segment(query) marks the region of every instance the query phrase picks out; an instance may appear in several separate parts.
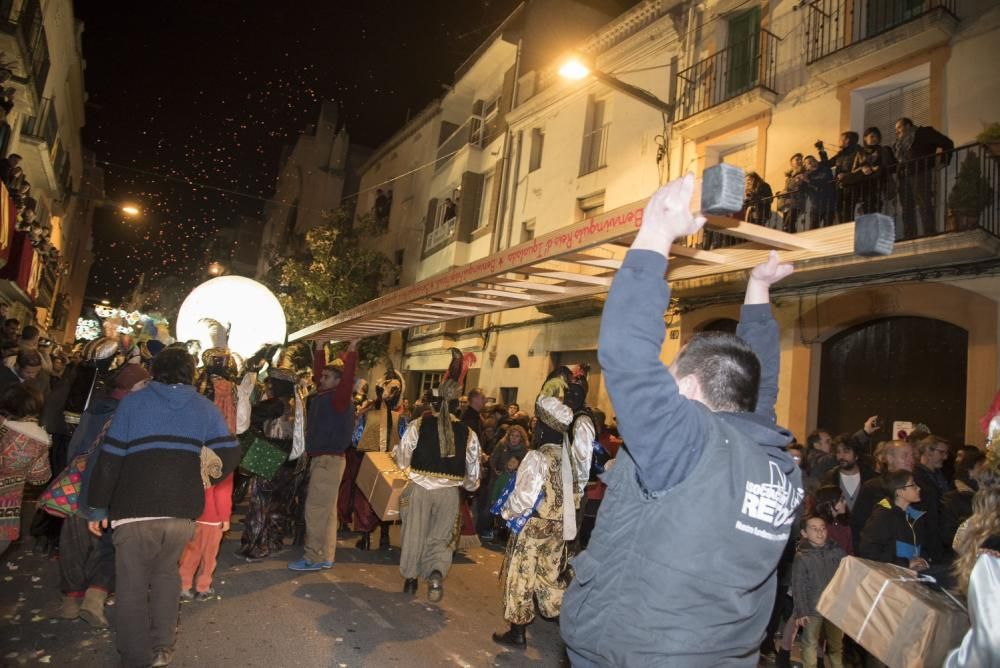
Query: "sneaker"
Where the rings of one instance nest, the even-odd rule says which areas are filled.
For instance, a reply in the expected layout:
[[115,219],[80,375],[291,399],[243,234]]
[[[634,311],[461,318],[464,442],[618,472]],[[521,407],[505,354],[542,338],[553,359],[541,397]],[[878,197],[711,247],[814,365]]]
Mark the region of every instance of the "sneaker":
[[299,560],[291,562],[287,566],[289,570],[298,571],[318,571],[324,569],[331,569],[334,563],[327,561],[313,563],[304,558]]
[[193,601],[195,597],[194,593],[190,589],[186,589],[181,591],[180,596],[180,603],[187,603]]
[[202,592],[198,592],[193,599],[201,602],[216,599],[218,598],[217,592],[212,587],[207,590]]

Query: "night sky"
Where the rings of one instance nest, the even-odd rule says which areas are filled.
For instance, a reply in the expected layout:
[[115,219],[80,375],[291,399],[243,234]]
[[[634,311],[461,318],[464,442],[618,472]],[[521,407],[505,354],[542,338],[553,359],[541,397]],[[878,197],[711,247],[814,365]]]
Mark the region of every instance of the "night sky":
[[[274,188],[282,145],[293,141],[317,117],[321,99],[337,100],[353,143],[373,147],[389,137],[412,114],[443,93],[441,84],[452,82],[455,70],[518,4],[518,0],[384,1],[366,3],[187,0],[155,3],[94,0],[75,2],[76,16],[84,21],[85,80],[88,97],[84,142],[105,165],[108,200],[138,203],[145,212],[140,220],[128,221],[106,208],[95,217],[95,263],[86,294],[94,298],[124,299],[144,271],[147,283],[178,275],[191,287],[204,279],[203,242],[220,226],[242,214],[259,214]],[[208,185],[246,195],[229,194],[203,187]],[[164,180],[154,174],[169,175],[183,182]]]

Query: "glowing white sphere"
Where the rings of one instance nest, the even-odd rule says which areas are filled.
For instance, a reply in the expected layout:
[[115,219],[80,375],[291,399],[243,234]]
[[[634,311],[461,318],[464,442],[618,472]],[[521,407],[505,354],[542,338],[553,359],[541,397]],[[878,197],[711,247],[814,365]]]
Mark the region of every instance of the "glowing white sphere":
[[266,344],[283,343],[286,335],[286,320],[280,303],[267,287],[249,278],[234,275],[214,278],[198,286],[186,297],[179,311],[176,326],[176,338],[181,341],[200,339],[204,350],[212,344],[205,342],[205,327],[199,321],[204,318],[212,318],[229,327],[229,349],[245,357],[250,356]]

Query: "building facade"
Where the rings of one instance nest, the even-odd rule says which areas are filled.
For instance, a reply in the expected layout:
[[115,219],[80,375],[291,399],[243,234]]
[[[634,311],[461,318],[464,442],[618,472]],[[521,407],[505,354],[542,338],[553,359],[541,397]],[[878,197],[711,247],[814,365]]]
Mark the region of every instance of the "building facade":
[[[12,313],[24,323],[35,322],[55,340],[72,342],[92,258],[90,233],[95,202],[85,195],[87,172],[97,170],[93,157],[87,162],[81,139],[86,95],[81,40],[84,25],[74,17],[71,1],[63,0],[43,3],[38,0],[16,0],[0,3],[0,47],[12,76],[5,84],[5,100],[13,103],[0,127],[3,156],[20,155],[24,180],[31,184],[21,203],[33,211],[33,219],[14,235],[15,255],[9,255],[0,290]],[[23,207],[18,207],[18,220],[23,220]],[[20,201],[19,192],[10,194]]]
[[[427,164],[425,202],[414,201],[408,216],[390,217],[389,235],[423,231],[418,248],[407,243],[402,287],[440,276],[585,220],[605,221],[605,212],[636,210],[662,182],[724,162],[758,173],[776,196],[763,202],[756,234],[794,252],[788,233],[806,232],[802,238],[833,244],[861,213],[884,212],[897,222],[895,249],[891,256],[872,258],[822,253],[797,263],[797,273],[776,294],[776,314],[783,330],[779,419],[801,439],[814,427],[853,432],[869,415],[879,414],[887,426],[896,421],[920,422],[954,442],[980,441],[978,422],[997,390],[1000,223],[1000,161],[976,139],[984,123],[999,121],[1000,77],[990,66],[1000,35],[1000,8],[984,0],[823,0],[805,4],[788,0],[645,1],[594,27],[573,44],[599,75],[573,82],[560,79],[557,55],[527,63],[529,29],[510,21],[487,41],[427,122],[439,126],[437,151],[432,156],[414,149],[410,163]],[[410,399],[439,380],[452,345],[479,357],[469,381],[500,401],[530,404],[545,375],[557,364],[588,363],[591,367],[591,404],[612,413],[596,353],[602,294],[424,324],[393,336],[392,363],[407,372]],[[872,188],[832,188],[828,205],[811,199],[796,219],[789,216],[785,176],[793,153],[817,154],[820,139],[834,158],[843,131],[877,127],[887,148],[894,144],[895,121],[903,116],[950,137],[955,147],[929,159],[903,158],[890,179]],[[734,328],[745,280],[745,260],[763,253],[724,221],[712,220],[713,233],[688,239],[670,274],[674,301],[665,317],[668,333],[662,357],[669,360],[696,331]],[[592,252],[613,268],[630,241],[625,234]],[[649,104],[615,82],[615,78],[649,93],[669,108]],[[483,129],[495,94],[498,119],[495,137]],[[692,262],[718,262],[712,271],[687,271]]]

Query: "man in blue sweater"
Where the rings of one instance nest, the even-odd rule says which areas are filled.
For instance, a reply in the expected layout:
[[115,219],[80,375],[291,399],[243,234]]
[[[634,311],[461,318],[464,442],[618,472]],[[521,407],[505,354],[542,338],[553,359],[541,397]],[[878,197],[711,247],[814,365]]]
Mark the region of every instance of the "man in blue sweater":
[[604,310],[599,341],[599,359],[625,444],[611,469],[601,477],[609,485],[587,549],[571,561],[576,575],[565,595],[561,613],[561,631],[574,666],[756,666],[759,647],[774,599],[776,567],[789,536],[794,514],[802,498],[801,473],[784,449],[792,435],[775,425],[779,353],[778,330],[769,306],[769,286],[792,272],[792,266],[779,264],[776,253],[751,272],[737,335],[717,333],[694,336],[668,369],[660,360],[670,288],[664,278],[672,241],[696,232],[705,222],[689,212],[694,179],[690,174],[658,190],[647,205],[640,230],[612,284]]
[[310,461],[310,475],[305,504],[306,535],[304,557],[287,565],[293,571],[313,571],[332,568],[335,558],[338,525],[337,504],[340,487],[346,464],[345,453],[352,443],[355,418],[352,396],[357,359],[356,349],[357,341],[351,341],[347,351],[340,359],[341,364],[325,364],[325,353],[321,345],[316,351],[314,358],[314,376],[317,380],[317,393],[309,400],[306,429],[306,453]]
[[[240,452],[236,438],[231,434],[219,409],[192,386],[195,370],[194,359],[182,348],[168,348],[156,357],[152,366],[153,381],[144,389],[124,397],[119,404],[99,452],[88,490],[88,504],[109,518],[116,554],[115,574],[117,607],[116,642],[125,668],[169,665],[175,640],[180,594],[179,558],[194,533],[194,520],[202,513],[205,495],[201,474],[201,448],[208,447],[223,461],[222,480],[238,466]],[[90,530],[98,535],[109,519],[90,523]]]

